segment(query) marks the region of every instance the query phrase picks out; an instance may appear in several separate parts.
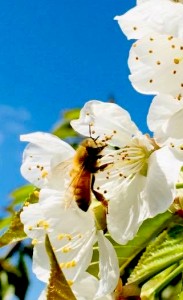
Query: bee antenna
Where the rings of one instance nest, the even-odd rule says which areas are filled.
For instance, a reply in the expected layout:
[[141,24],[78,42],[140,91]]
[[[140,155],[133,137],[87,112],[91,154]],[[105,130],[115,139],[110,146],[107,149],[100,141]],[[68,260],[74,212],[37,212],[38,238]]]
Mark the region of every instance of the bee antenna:
[[92,137],[91,124],[89,124],[89,135],[92,140],[96,143],[97,139],[98,141],[99,136],[98,136],[95,138]]
[[91,125],[90,123],[89,125],[89,134],[90,138],[92,138]]
[[94,142],[96,142],[99,137],[98,135],[94,140],[93,138]]

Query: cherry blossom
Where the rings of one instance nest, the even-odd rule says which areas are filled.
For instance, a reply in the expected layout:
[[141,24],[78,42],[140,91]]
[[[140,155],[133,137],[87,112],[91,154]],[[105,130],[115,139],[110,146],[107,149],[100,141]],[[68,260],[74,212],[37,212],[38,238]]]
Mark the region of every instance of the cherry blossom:
[[183,94],[183,39],[177,38],[172,36],[155,34],[156,33],[146,36],[134,43],[130,51],[129,60],[128,62],[131,73],[129,78],[134,88],[138,91],[145,94],[157,94],[161,93],[165,94],[169,94],[176,98],[180,100]]
[[[93,276],[86,272],[81,276],[80,276],[72,286],[72,290],[77,300],[101,300],[112,300],[114,299],[112,295],[108,295],[100,297],[96,297],[96,293],[98,288],[99,283],[96,277]],[[38,299],[39,300],[46,300],[46,289],[42,291],[42,292]]]
[[128,39],[140,39],[145,36],[151,34],[155,33],[171,35],[175,37],[183,38],[182,20],[183,18],[183,4],[182,6],[183,1],[157,0],[142,0],[138,1],[138,5],[133,8],[123,15],[121,16],[116,16],[115,18],[118,22],[121,29],[126,35]]
[[92,209],[85,212],[79,209],[75,201],[71,202],[68,208],[65,207],[64,193],[62,192],[43,188],[40,193],[39,203],[27,205],[21,214],[21,220],[24,225],[24,229],[28,237],[30,237],[34,246],[33,263],[33,270],[37,277],[43,282],[48,283],[50,272],[50,268],[49,259],[46,252],[45,245],[45,235],[48,234],[50,241],[59,264],[63,271],[66,278],[70,285],[74,284],[78,277],[82,275],[89,265],[91,261],[93,250],[93,246],[98,240],[99,250],[99,260],[100,278],[96,294],[98,297],[107,295],[115,290],[119,277],[119,270],[117,257],[114,249],[112,245],[109,241],[103,234],[102,230],[98,229],[95,224],[95,220]]
[[173,144],[178,140],[180,144],[183,139],[182,129],[183,127],[183,99],[177,99],[169,95],[161,94],[155,97],[151,103],[147,118],[148,125],[150,130],[154,132],[154,137],[158,143],[162,145],[168,142]]
[[161,148],[154,139],[142,134],[131,120],[127,112],[116,105],[111,103],[104,103],[95,100],[87,102],[82,109],[79,119],[71,122],[72,127],[81,134],[86,135],[88,130],[88,124],[92,125],[92,130],[100,140],[108,136],[107,143],[116,147],[103,160],[113,162],[113,168],[106,172],[106,183],[100,187],[100,176],[96,185],[97,190],[97,183],[100,190],[105,196],[108,201],[107,227],[112,237],[119,243],[124,243],[133,238],[142,222],[146,219],[154,216],[167,210],[173,201],[176,193],[175,186],[182,163],[183,159],[181,147],[177,150],[168,144]]

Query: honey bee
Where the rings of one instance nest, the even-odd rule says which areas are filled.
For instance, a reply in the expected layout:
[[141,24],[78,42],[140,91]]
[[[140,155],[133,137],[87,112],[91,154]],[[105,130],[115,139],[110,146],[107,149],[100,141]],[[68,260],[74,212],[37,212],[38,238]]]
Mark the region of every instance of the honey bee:
[[89,137],[82,142],[79,146],[73,159],[73,167],[70,173],[71,178],[72,178],[70,186],[73,190],[74,197],[77,204],[82,211],[87,211],[91,203],[92,192],[98,201],[101,201],[106,206],[106,201],[103,195],[98,192],[94,190],[95,174],[96,173],[105,169],[107,165],[98,166],[98,159],[102,157],[101,152],[106,146],[106,143],[99,142],[91,137]]

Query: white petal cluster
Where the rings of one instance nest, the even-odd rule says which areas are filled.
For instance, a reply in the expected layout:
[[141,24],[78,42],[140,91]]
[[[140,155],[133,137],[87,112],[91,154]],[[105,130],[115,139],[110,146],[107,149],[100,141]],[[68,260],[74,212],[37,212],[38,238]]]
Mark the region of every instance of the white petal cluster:
[[[74,168],[77,152],[67,143],[48,133],[37,132],[21,136],[21,140],[29,143],[24,152],[21,173],[28,181],[40,189],[38,203],[25,205],[21,214],[21,219],[27,236],[31,238],[34,246],[33,263],[33,271],[40,280],[48,284],[50,273],[50,264],[45,245],[45,237],[48,235],[57,260],[77,299],[82,300],[98,299],[103,300],[112,300],[119,278],[119,269],[117,256],[114,247],[105,234],[106,230],[116,243],[125,244],[134,237],[143,221],[169,209],[176,197],[182,198],[182,189],[180,194],[176,189],[180,180],[180,173],[183,163],[183,59],[183,1],[173,0],[137,0],[136,6],[123,15],[115,18],[128,39],[136,39],[130,50],[128,63],[131,74],[129,78],[135,89],[142,93],[155,95],[148,112],[147,121],[148,126],[153,135],[143,134],[131,119],[130,115],[127,111],[116,104],[93,100],[86,103],[81,110],[79,118],[71,121],[72,128],[80,134],[90,139],[97,145],[102,145],[102,152],[97,156],[98,169],[93,167],[89,181],[85,175],[82,179],[82,185],[88,185],[92,204],[88,204],[86,211],[79,206],[76,195],[81,189],[79,185],[79,177],[84,167],[83,164],[77,168],[78,181],[74,181],[73,176],[76,172]],[[93,249],[97,242],[99,253],[99,280],[86,271],[92,259]],[[105,227],[101,226],[93,205],[96,201],[104,209],[104,215]],[[46,299],[46,287],[38,299],[42,300]],[[92,164],[92,158],[88,158],[87,163]]]
[[129,66],[131,73],[130,80],[137,91],[147,94],[158,94],[160,93],[172,95],[174,98],[181,99],[183,94],[183,29],[182,25],[183,13],[183,5],[182,1],[159,0],[151,0],[147,1],[138,1],[137,6],[133,8],[128,12],[122,16],[116,18],[118,21],[121,28],[128,38],[137,39],[138,41],[134,43],[131,49],[129,57]]
[[182,1],[158,0],[142,0],[138,1],[138,5],[133,8],[123,15],[121,16],[116,16],[115,18],[118,22],[121,29],[126,35],[128,39],[140,39],[145,36],[154,33],[171,35],[176,37],[183,38],[183,30],[182,26],[183,12],[183,8]]
[[100,279],[98,282],[98,288],[95,292],[97,297],[102,297],[113,292],[119,279],[119,269],[117,257],[114,248],[104,235],[102,231],[98,229],[95,223],[95,218],[92,208],[85,212],[80,209],[74,200],[74,196],[69,189],[69,184],[72,179],[70,177],[70,172],[75,151],[72,147],[51,134],[47,134],[40,132],[30,134],[21,136],[21,140],[30,142],[24,152],[21,170],[24,177],[41,189],[39,196],[39,203],[29,205],[25,206],[21,215],[21,220],[24,225],[24,229],[26,233],[32,240],[34,246],[33,265],[33,270],[37,277],[44,282],[48,283],[50,271],[50,265],[45,246],[45,235],[48,234],[57,259],[69,283],[75,284],[88,267],[91,261],[93,252],[93,245],[98,241],[99,251],[99,259]]
[[[114,240],[121,244],[125,244],[128,240],[133,238],[142,222],[146,219],[154,216],[167,210],[172,202],[176,194],[175,185],[178,178],[179,171],[182,165],[183,156],[180,145],[175,147],[171,143],[167,143],[162,147],[156,143],[154,139],[142,134],[131,120],[127,112],[123,110],[115,104],[103,103],[97,100],[86,103],[81,111],[80,118],[71,122],[72,127],[81,134],[86,134],[90,123],[92,123],[92,129],[96,136],[103,138],[108,136],[107,141],[108,145],[115,145],[118,150],[111,150],[103,159],[107,162],[113,161],[113,167],[108,171],[106,171],[106,180],[105,184],[100,185],[100,177],[96,183],[96,188],[103,192],[109,201],[108,203],[107,226],[110,233]],[[161,134],[157,137],[161,138]]]
[[[113,296],[112,295],[108,295],[100,297],[97,297],[96,295],[98,288],[98,280],[93,276],[86,272],[85,271],[73,285],[72,288],[72,292],[73,290],[75,297],[76,295],[77,300],[101,300],[114,300]],[[38,299],[39,300],[46,300],[46,289],[42,291],[42,292]]]
[[170,95],[165,94],[161,94],[154,97],[154,98],[151,104],[147,118],[148,125],[150,130],[154,132],[154,136],[157,142],[162,145],[168,142],[174,144],[177,140],[181,145],[183,137],[182,131],[183,125],[183,99],[178,100]]
[[132,47],[130,53],[128,62],[131,73],[129,77],[135,89],[142,93],[149,94],[158,94],[160,93],[169,94],[178,99],[181,99],[183,95],[183,39],[182,39],[168,35],[158,35],[157,33],[153,33],[144,37],[136,42]]
[[123,15],[116,17],[121,28],[128,38],[137,40],[132,46],[129,54],[129,58],[128,62],[131,73],[129,78],[134,88],[141,93],[148,94],[152,94],[156,95],[151,104],[148,115],[147,120],[150,130],[154,132],[154,137],[159,144],[167,143],[168,142],[174,144],[177,140],[181,147],[182,133],[181,134],[182,123],[182,114],[183,80],[183,28],[182,24],[183,16],[183,0],[138,0],[136,6]]

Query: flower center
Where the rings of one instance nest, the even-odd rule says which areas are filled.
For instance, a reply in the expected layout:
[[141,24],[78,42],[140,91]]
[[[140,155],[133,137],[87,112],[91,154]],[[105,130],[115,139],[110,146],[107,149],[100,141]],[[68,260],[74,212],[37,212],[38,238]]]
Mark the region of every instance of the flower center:
[[172,2],[179,3],[183,3],[183,0],[171,0]]
[[145,143],[136,138],[135,137],[130,145],[126,145],[124,148],[120,149],[118,160],[120,161],[120,169],[122,173],[125,177],[132,176],[133,176],[138,173],[139,173],[144,176],[148,175],[147,174],[148,166],[148,160],[151,154],[155,149],[153,142],[154,141],[149,138],[145,138]]

